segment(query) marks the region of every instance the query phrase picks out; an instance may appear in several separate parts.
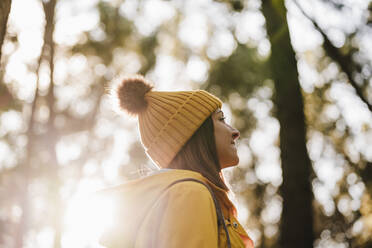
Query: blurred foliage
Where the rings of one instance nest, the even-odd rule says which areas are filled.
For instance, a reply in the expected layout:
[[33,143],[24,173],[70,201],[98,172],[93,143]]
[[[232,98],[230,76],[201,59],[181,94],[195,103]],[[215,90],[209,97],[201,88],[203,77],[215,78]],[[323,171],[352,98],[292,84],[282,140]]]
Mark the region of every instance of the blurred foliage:
[[264,63],[263,59],[259,58],[256,48],[251,48],[244,44],[238,44],[233,53],[227,58],[222,58],[212,62],[209,78],[209,83],[207,86],[208,91],[213,85],[219,85],[221,94],[223,91],[223,97],[232,93],[237,92],[242,96],[246,97],[253,93],[254,89],[263,85],[263,81],[268,78],[268,70]]
[[129,44],[129,40],[131,36],[133,28],[133,24],[119,13],[119,9],[114,7],[109,3],[100,1],[97,6],[100,16],[100,26],[84,35],[89,38],[83,43],[72,47],[72,52],[75,53],[79,52],[88,55],[98,55],[102,59],[104,64],[108,64],[112,61],[114,53],[114,49],[118,47],[127,47]]
[[134,29],[133,23],[120,13],[119,8],[114,6],[108,2],[100,1],[97,6],[100,16],[100,23],[98,28],[84,34],[87,39],[85,42],[72,47],[72,53],[81,53],[87,56],[96,56],[102,59],[103,64],[108,65],[113,62],[113,58],[118,48],[123,49],[126,51],[133,51],[143,58],[141,70],[137,73],[145,74],[153,67],[156,61],[155,49],[157,45],[157,33],[153,34],[147,37],[143,37],[137,33]]
[[[256,247],[278,247],[279,225],[280,218],[267,219],[274,206],[282,207],[278,181],[262,178],[260,172],[265,154],[256,153],[252,139],[260,132],[273,133],[265,125],[269,123],[277,124],[274,85],[269,70],[266,56],[258,55],[258,46],[261,41],[242,44],[237,38],[233,28],[227,30],[234,38],[235,46],[231,54],[213,59],[207,56],[206,49],[214,42],[210,38],[202,48],[196,50],[184,42],[179,36],[183,19],[190,14],[173,1],[163,1],[175,8],[175,15],[146,34],[140,33],[135,18],[142,18],[145,1],[138,1],[132,19],[123,14],[119,9],[127,2],[99,1],[95,8],[100,16],[98,26],[81,34],[77,43],[66,48],[56,45],[54,81],[47,80],[52,72],[46,56],[41,59],[40,69],[35,73],[39,59],[26,63],[25,70],[33,77],[42,79],[34,98],[19,94],[26,85],[9,76],[0,75],[0,151],[7,158],[0,158],[0,247],[10,247],[16,234],[26,238],[35,247],[41,246],[35,237],[49,228],[55,232],[49,247],[60,247],[62,237],[66,231],[56,218],[55,198],[61,196],[60,213],[62,220],[69,202],[89,181],[92,189],[110,185],[140,176],[152,168],[138,140],[135,122],[112,112],[112,105],[105,93],[110,81],[120,73],[140,73],[156,79],[155,69],[159,62],[158,57],[166,55],[172,57],[184,66],[192,56],[197,56],[206,63],[208,70],[206,79],[199,82],[189,80],[191,85],[208,90],[222,98],[232,112],[232,124],[242,132],[240,147],[247,158],[237,167],[226,172],[231,176],[229,181],[241,210],[247,213],[242,221],[249,233],[256,241]],[[304,64],[316,74],[316,78],[308,88],[306,74],[300,73],[307,129],[307,144],[314,170],[313,188],[315,197],[313,204],[316,247],[330,247],[337,244],[347,247],[371,247],[372,215],[371,200],[372,184],[370,149],[358,145],[362,141],[368,141],[371,134],[371,124],[367,121],[359,131],[347,117],[347,109],[338,97],[334,97],[335,88],[341,85],[353,101],[349,102],[360,113],[367,116],[371,114],[353,91],[343,71],[327,53],[323,44],[313,49],[296,53],[298,67]],[[371,32],[371,1],[364,12],[364,22],[351,31],[339,30],[345,37],[345,41],[337,50],[347,61],[364,96],[371,102],[371,61],[361,44],[362,37],[367,37]],[[318,187],[325,187],[327,181],[318,174],[317,170],[323,159],[331,159],[342,173],[326,199],[317,193]],[[221,1],[208,2],[212,7],[227,7],[229,18],[244,13],[261,11],[251,6],[251,1]],[[13,29],[4,43],[15,45],[12,52],[2,54],[1,73],[5,72],[9,59],[19,47],[18,32]],[[337,11],[347,10],[349,6],[346,1],[331,1],[321,0],[327,7]],[[210,23],[212,19],[207,19],[208,36],[223,28]],[[281,141],[276,136],[267,153],[277,150]],[[60,60],[67,64],[63,77],[58,73]],[[139,66],[133,71],[128,64],[134,60],[139,61]],[[322,23],[324,33],[328,36],[330,27]],[[25,229],[20,229],[21,218],[26,218]],[[353,198],[358,189],[362,189],[361,197]],[[28,203],[22,201],[26,186]],[[130,59],[123,62],[117,60],[130,55]],[[311,144],[317,141],[316,150]],[[57,159],[53,161],[54,151]],[[74,67],[83,67],[80,71]],[[280,167],[279,161],[274,165]]]
[[238,44],[237,48],[234,51],[228,58],[221,58],[215,61],[212,61],[208,81],[203,85],[207,90],[215,94],[220,96],[222,100],[232,106],[233,116],[240,117],[234,123],[239,130],[243,133],[254,129],[256,122],[252,112],[244,103],[247,99],[251,97],[256,89],[266,85],[273,87],[268,81],[264,80],[268,78],[268,70],[263,59],[258,56],[256,48],[251,48],[244,44]]

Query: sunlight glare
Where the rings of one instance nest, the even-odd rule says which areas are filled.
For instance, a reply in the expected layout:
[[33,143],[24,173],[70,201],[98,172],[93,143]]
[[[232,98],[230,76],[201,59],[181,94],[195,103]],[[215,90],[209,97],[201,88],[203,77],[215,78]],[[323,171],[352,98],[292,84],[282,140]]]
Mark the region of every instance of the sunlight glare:
[[63,240],[64,247],[81,247],[87,244],[98,244],[99,238],[104,230],[111,225],[113,221],[113,217],[111,213],[113,213],[113,201],[111,198],[95,195],[89,195],[91,196],[74,197],[69,203],[64,220],[64,224],[67,231]]
[[208,29],[207,20],[206,16],[205,16],[200,13],[194,13],[185,17],[182,21],[180,25],[179,34],[178,32],[179,39],[192,49],[199,49],[203,47],[207,42],[208,38],[207,31]]
[[[91,2],[81,6],[81,1],[79,1],[79,4],[73,4],[71,0],[71,2],[65,1],[57,6],[56,15],[56,26],[54,36],[56,43],[62,45],[68,45],[72,46],[78,42],[82,32],[92,30],[98,26],[99,20],[99,14],[98,10],[88,5],[92,4],[93,5],[95,1],[89,1]],[[83,11],[76,11],[80,8],[85,10]],[[75,25],[78,23],[80,25]]]
[[191,56],[187,62],[186,71],[191,80],[198,82],[203,82],[208,78],[208,74],[209,64],[205,61],[203,61],[200,57],[196,56]]
[[155,30],[163,23],[169,20],[174,17],[176,12],[174,8],[168,3],[164,1],[154,0],[148,0],[144,2],[143,11],[143,16],[140,16],[134,20],[138,28],[138,31],[144,35],[148,35]]
[[22,118],[22,114],[19,112],[13,110],[9,110],[11,111],[3,112],[0,116],[0,126],[4,135],[8,133],[15,133],[22,130],[24,125]]
[[51,247],[53,246],[54,238],[55,232],[54,234],[54,229],[51,227],[46,227],[36,234],[36,242],[38,246],[36,247],[41,248],[46,248]]

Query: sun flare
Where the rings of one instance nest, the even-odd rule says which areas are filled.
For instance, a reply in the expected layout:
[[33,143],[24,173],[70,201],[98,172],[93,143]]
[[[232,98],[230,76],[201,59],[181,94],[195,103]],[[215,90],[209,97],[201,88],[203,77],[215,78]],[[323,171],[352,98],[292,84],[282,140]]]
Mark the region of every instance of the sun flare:
[[66,234],[63,241],[65,247],[81,247],[89,244],[92,247],[102,247],[97,244],[103,231],[110,226],[113,220],[113,212],[114,208],[113,201],[111,198],[93,195],[91,196],[76,197],[72,198],[67,207],[64,222],[64,226],[67,233]]

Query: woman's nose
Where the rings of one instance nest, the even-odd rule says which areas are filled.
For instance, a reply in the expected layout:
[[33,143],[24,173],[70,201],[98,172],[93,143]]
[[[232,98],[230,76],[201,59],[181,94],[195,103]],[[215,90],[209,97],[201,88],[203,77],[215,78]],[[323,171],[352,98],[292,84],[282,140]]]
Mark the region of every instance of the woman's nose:
[[233,128],[233,133],[232,134],[233,140],[235,140],[239,138],[240,137],[240,133],[237,129]]

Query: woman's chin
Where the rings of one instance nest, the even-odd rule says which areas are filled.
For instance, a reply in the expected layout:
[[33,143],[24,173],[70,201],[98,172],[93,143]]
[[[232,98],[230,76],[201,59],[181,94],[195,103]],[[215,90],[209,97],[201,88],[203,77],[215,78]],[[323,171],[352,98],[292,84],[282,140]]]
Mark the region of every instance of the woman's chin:
[[225,163],[221,165],[222,169],[226,168],[231,167],[237,166],[239,163],[239,157],[235,156],[237,157],[235,158],[228,163]]

